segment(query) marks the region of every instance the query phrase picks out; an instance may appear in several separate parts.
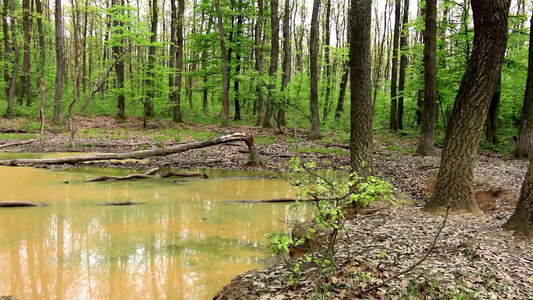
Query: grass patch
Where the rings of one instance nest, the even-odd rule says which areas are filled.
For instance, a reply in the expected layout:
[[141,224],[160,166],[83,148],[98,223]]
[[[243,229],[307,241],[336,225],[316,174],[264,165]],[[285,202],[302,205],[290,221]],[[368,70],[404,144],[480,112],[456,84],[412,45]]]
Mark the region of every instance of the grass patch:
[[277,140],[276,136],[270,135],[264,136],[266,135],[257,135],[255,138],[258,145],[265,145],[275,143]]
[[37,134],[33,133],[0,133],[0,140],[22,140],[33,139],[37,137]]
[[195,140],[195,141],[208,139],[217,136],[217,134],[212,132],[200,131],[196,131],[188,129],[181,131],[180,135],[182,138],[186,137],[189,139]]
[[291,147],[291,151],[300,153],[309,154],[313,153],[320,154],[338,154],[342,155],[344,154],[348,154],[348,151],[343,149],[331,149],[312,147],[300,147],[302,148]]
[[387,151],[393,152],[399,156],[411,155],[414,151],[412,148],[404,146],[398,145],[388,145],[386,148]]

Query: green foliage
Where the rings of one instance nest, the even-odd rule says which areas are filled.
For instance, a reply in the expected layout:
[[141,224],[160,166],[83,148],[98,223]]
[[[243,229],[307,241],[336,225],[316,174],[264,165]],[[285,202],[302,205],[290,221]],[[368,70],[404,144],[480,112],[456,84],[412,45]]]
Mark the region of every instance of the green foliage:
[[0,133],[0,140],[20,140],[33,139],[37,137],[37,135],[33,133],[26,133],[22,134],[16,133]]
[[348,154],[348,151],[344,149],[339,149],[331,148],[327,149],[318,147],[291,147],[291,151],[297,152],[299,153],[303,153],[310,154],[308,153],[327,154],[340,154],[340,155],[344,154]]

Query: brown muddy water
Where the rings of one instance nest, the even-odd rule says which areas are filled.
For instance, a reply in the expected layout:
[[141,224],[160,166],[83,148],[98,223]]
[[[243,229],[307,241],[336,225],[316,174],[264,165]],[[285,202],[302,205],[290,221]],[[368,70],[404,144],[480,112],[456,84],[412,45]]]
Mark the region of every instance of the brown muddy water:
[[[310,216],[311,208],[302,207],[295,211],[287,204],[251,203],[228,203],[223,200],[260,199],[294,196],[295,190],[281,179],[263,178],[229,179],[250,174],[209,170],[210,179],[180,182],[170,178],[145,180],[83,183],[84,179],[103,174],[125,174],[129,171],[114,169],[83,168],[69,171],[55,171],[23,167],[0,167],[0,200],[24,200],[45,203],[46,207],[0,208],[0,295],[12,295],[22,299],[208,299],[234,276],[251,269],[265,267],[271,259],[265,246],[265,233],[285,229],[290,222]],[[124,200],[146,203],[133,206],[103,206],[106,202]]]

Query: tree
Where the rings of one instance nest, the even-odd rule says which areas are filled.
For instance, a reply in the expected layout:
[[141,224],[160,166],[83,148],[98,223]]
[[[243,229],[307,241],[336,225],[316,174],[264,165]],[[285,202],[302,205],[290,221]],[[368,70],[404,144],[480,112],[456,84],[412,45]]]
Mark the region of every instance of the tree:
[[56,65],[57,65],[55,81],[54,109],[53,121],[57,123],[61,122],[62,118],[63,110],[62,98],[63,90],[63,81],[65,65],[65,62],[63,50],[63,30],[62,13],[62,9],[61,0],[55,0],[55,37]]
[[215,4],[218,20],[219,38],[221,50],[222,64],[223,89],[223,96],[222,100],[223,106],[221,126],[223,127],[228,126],[229,104],[229,89],[228,66],[226,49],[223,22],[220,4],[220,0],[216,0]]
[[352,0],[350,12],[350,48],[349,52],[350,62],[351,102],[350,113],[350,164],[353,172],[356,172],[364,178],[373,174],[372,141],[373,136],[372,129],[373,108],[371,94],[371,53],[370,49],[371,41],[370,35],[371,25],[371,0]]
[[17,38],[16,26],[15,7],[15,0],[12,0],[11,5],[10,25],[12,42],[14,54],[15,55],[13,64],[13,68],[11,77],[9,85],[8,102],[7,108],[6,117],[13,117],[13,112],[15,93],[16,80],[18,72],[19,64],[19,48]]
[[397,95],[398,73],[398,50],[400,25],[401,9],[401,0],[395,0],[395,18],[393,38],[392,62],[391,89],[391,105],[389,121],[389,129],[396,132],[398,123],[396,119],[397,109]]
[[150,43],[148,53],[148,69],[146,83],[148,90],[146,98],[144,102],[144,117],[149,118],[153,117],[153,112],[154,90],[155,90],[154,83],[154,71],[155,63],[156,45],[157,39],[158,17],[158,9],[157,0],[149,0],[151,9],[151,30]]
[[[119,121],[123,121],[126,117],[125,112],[125,98],[124,91],[125,69],[125,65],[123,60],[119,59],[115,65],[115,69],[117,77],[116,82],[116,87],[118,91],[117,100],[117,112],[116,117]],[[123,10],[124,0],[112,0],[112,7],[115,14],[116,14],[113,19],[114,34],[118,37],[118,41],[115,41],[112,47],[113,54],[115,59],[119,58],[121,53],[123,52],[122,45],[123,24],[120,17],[118,16],[118,12]]]
[[[260,77],[262,73],[262,57],[261,48],[263,16],[263,0],[258,0],[257,3],[258,9],[258,13],[255,25],[254,34],[254,38],[255,46],[254,44],[255,65],[255,69],[257,73],[257,77]],[[257,119],[256,126],[262,125],[264,120],[264,101],[263,94],[261,89],[261,85],[258,81],[256,85],[257,101],[257,107],[258,115]]]
[[[181,109],[181,96],[182,82],[183,62],[184,42],[183,29],[184,11],[185,9],[184,4],[184,0],[178,0],[178,10],[176,28],[176,40],[177,44],[176,59],[176,69],[175,84],[176,90],[174,95],[173,120],[174,122],[179,123],[183,122],[182,118]],[[227,118],[227,113],[225,117]]]
[[290,37],[291,33],[290,26],[290,9],[289,0],[285,0],[284,14],[283,29],[283,49],[284,53],[283,60],[283,71],[281,87],[281,91],[283,96],[283,100],[280,104],[278,116],[278,122],[280,126],[286,126],[285,113],[285,104],[288,103],[288,91],[286,91],[288,85],[291,78],[291,44]]
[[264,120],[263,123],[263,127],[268,128],[273,127],[274,107],[276,80],[276,75],[278,67],[279,57],[279,29],[278,6],[278,0],[271,0],[270,4],[271,6],[271,30],[272,34],[271,43],[271,53],[269,71],[270,82],[268,86],[269,92],[269,96],[267,100]]
[[407,27],[409,20],[409,0],[404,0],[404,5],[402,25],[402,34],[400,38],[400,48],[401,52],[400,63],[399,77],[398,92],[398,96],[397,119],[396,117],[397,125],[397,129],[403,130],[404,99],[405,84],[406,78],[406,70],[408,62],[407,53],[406,55],[408,44],[408,36],[409,32]]
[[309,135],[309,139],[320,139],[320,130],[318,106],[318,68],[317,64],[318,48],[319,25],[318,20],[318,14],[320,6],[320,0],[314,0],[313,3],[312,17],[311,21],[310,44],[310,99],[311,121],[311,131]]
[[533,17],[532,15],[530,22],[529,49],[528,58],[528,64],[526,84],[522,110],[522,116],[520,124],[514,156],[518,158],[530,158],[533,153]]
[[486,140],[492,144],[496,144],[499,142],[498,135],[498,118],[499,110],[501,99],[501,72],[497,82],[497,83],[490,102],[488,112],[486,124]]
[[323,119],[323,123],[327,119],[329,112],[330,101],[331,87],[331,73],[330,50],[330,30],[331,8],[331,0],[326,0],[326,14],[325,18],[326,24],[325,23],[324,52],[324,61],[326,69],[326,90],[324,102]]
[[509,230],[513,230],[523,234],[530,239],[533,231],[533,159],[530,159],[529,166],[522,185],[521,193],[514,212],[507,222],[503,225],[505,229]]
[[475,214],[482,214],[474,198],[473,187],[473,166],[481,136],[481,132],[488,108],[500,71],[507,44],[507,33],[509,2],[505,0],[472,0],[472,7],[474,22],[474,43],[473,50],[456,97],[446,134],[441,159],[441,163],[437,177],[434,192],[430,200],[424,208],[428,211],[434,211],[447,206],[456,211],[469,212]]
[[426,0],[425,14],[424,47],[424,98],[422,110],[422,120],[421,132],[416,153],[417,155],[428,156],[436,155],[434,137],[435,133],[436,113],[436,99],[437,85],[436,74],[437,70],[436,55],[436,44],[437,26],[436,22],[437,14],[437,0]]
[[32,99],[31,94],[31,86],[30,63],[30,55],[31,33],[31,25],[32,21],[30,17],[30,0],[22,0],[23,10],[23,17],[22,19],[24,44],[23,45],[23,55],[22,72],[21,76],[20,85],[19,103],[21,106],[26,95],[26,103],[29,107]]

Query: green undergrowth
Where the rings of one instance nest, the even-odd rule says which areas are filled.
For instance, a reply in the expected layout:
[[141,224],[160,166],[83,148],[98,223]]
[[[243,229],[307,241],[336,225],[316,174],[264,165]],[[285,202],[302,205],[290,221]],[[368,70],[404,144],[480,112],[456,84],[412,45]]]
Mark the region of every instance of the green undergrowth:
[[339,155],[347,154],[350,152],[344,149],[329,148],[309,147],[301,147],[295,148],[297,147],[291,147],[291,151],[306,154],[341,154]]
[[0,133],[0,140],[22,140],[33,139],[37,137],[37,134],[33,133]]

